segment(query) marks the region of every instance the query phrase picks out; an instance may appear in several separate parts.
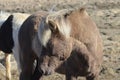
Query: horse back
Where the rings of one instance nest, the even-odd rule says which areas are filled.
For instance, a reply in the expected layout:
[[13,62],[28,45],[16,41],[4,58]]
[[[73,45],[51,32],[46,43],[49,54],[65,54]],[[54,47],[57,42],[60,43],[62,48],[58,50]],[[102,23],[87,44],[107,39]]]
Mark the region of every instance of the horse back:
[[77,10],[72,12],[70,16],[69,15],[67,19],[70,21],[71,27],[71,35],[70,33],[71,37],[72,37],[84,43],[90,52],[94,54],[93,55],[99,59],[100,59],[101,62],[103,48],[102,47],[102,39],[101,39],[99,31],[95,23],[90,17],[85,10],[86,9],[81,8],[83,9]]

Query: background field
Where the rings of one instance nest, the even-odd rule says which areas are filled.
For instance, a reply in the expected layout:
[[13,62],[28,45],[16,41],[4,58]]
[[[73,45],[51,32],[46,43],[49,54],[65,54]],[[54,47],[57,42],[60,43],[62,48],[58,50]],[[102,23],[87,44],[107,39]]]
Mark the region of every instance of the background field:
[[[29,13],[33,13],[37,11],[42,10],[48,11],[54,6],[52,5],[56,5],[54,9],[54,10],[58,11],[57,10],[68,8],[75,8],[86,7],[87,11],[92,18],[96,23],[99,29],[103,40],[104,48],[104,54],[102,67],[100,75],[100,80],[120,80],[120,0],[0,0],[0,10],[6,11],[9,12],[18,12]],[[0,53],[0,80],[5,80],[4,77],[5,73],[4,62],[4,54],[2,53]],[[13,56],[11,60],[12,66],[12,79],[14,80],[18,80],[18,74],[16,64]],[[44,78],[44,80],[64,80],[64,76],[59,74],[55,74]],[[79,78],[79,80],[85,80],[80,78]]]

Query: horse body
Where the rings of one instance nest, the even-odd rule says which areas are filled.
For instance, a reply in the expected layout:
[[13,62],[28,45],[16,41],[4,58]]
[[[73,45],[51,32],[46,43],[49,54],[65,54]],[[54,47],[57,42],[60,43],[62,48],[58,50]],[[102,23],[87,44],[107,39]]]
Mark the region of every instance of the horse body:
[[[47,14],[47,12],[40,12],[35,14],[34,14],[29,17],[28,18],[23,24],[20,29],[19,34],[20,51],[20,59],[21,69],[20,80],[31,80],[32,78],[33,73],[34,69],[34,64],[33,64],[35,59],[37,59],[37,57],[35,53],[32,48],[32,44],[35,39],[36,41],[36,37],[38,36],[34,36],[37,34],[39,23],[40,25],[41,19],[41,18]],[[39,49],[40,51],[42,50],[40,49]],[[37,44],[39,44],[38,42]]]
[[7,79],[10,80],[11,78],[10,63],[10,53],[11,53],[13,52],[15,59],[17,62],[19,69],[20,71],[19,54],[19,49],[18,36],[18,32],[20,27],[24,21],[29,15],[30,14],[15,13],[12,14],[8,13],[4,13],[4,12],[0,14],[0,26],[1,24],[0,29],[0,50],[4,52],[5,53],[6,67],[7,70],[5,71],[7,71],[6,76],[7,74]]
[[[20,29],[19,33],[20,53],[20,62],[22,70],[20,78],[20,80],[31,80],[33,76],[34,70],[36,71],[40,71],[41,72],[40,76],[42,74],[47,75],[51,74],[55,71],[66,75],[66,80],[74,80],[79,76],[85,76],[87,80],[97,80],[99,74],[101,62],[102,62],[102,41],[98,30],[95,24],[90,18],[85,10],[86,9],[82,9],[70,11],[59,11],[54,13],[40,12],[33,15],[28,18],[24,23]],[[37,65],[38,70],[34,69],[33,64],[35,59],[36,59],[38,64]]]
[[24,21],[27,19],[30,14],[27,14],[23,13],[25,14],[19,13],[13,13],[14,18],[12,22],[13,28],[13,33],[12,31],[13,36],[12,36],[14,41],[14,45],[15,44],[12,50],[15,58],[17,62],[19,71],[20,71],[20,67],[19,54],[19,48],[18,35],[19,30]]
[[[99,32],[95,24],[91,19],[85,10],[85,9],[81,8],[83,9],[73,11],[67,14],[54,16],[55,15],[48,15],[45,21],[44,25],[39,26],[42,27],[46,27],[45,24],[48,24],[51,31],[50,36],[51,36],[45,46],[43,43],[44,42],[39,39],[39,40],[43,46],[41,55],[40,59],[41,58],[39,67],[40,67],[45,75],[51,74],[55,71],[59,73],[66,74],[66,80],[74,80],[79,76],[85,76],[87,80],[98,80],[98,76],[99,74],[100,68],[102,61],[103,51],[102,44],[102,40],[100,36]],[[40,31],[40,32],[44,30],[39,29],[38,32]],[[42,38],[44,37],[39,37]],[[40,23],[42,24],[42,22]],[[44,34],[43,36],[45,36]],[[69,30],[66,30],[67,29]]]
[[[69,17],[70,23],[72,23],[72,35],[71,33],[72,37],[73,37],[84,44],[89,52],[88,56],[89,55],[91,55],[94,59],[94,60],[89,62],[88,64],[90,71],[85,71],[88,73],[85,73],[84,68],[88,65],[82,62],[85,62],[83,58],[82,60],[82,56],[80,56],[76,55],[73,51],[73,53],[69,59],[68,60],[68,66],[71,66],[73,67],[69,68],[74,70],[74,68],[77,68],[75,67],[78,66],[78,69],[79,73],[76,74],[84,76],[86,75],[87,80],[97,80],[94,78],[98,78],[99,73],[101,64],[102,62],[103,51],[102,44],[102,40],[98,30],[95,24],[87,14],[84,10],[79,11],[81,12],[77,11],[79,12],[74,12],[70,15],[73,17]],[[74,76],[75,72],[76,71],[73,71],[72,75],[73,74]],[[79,24],[74,23],[77,22],[78,20]],[[91,77],[92,74],[95,77]],[[75,65],[76,66],[73,66],[71,65]],[[67,70],[69,71],[69,69]],[[74,27],[75,26],[77,27]],[[76,65],[75,64],[76,64],[78,64]],[[80,68],[80,71],[79,70]]]

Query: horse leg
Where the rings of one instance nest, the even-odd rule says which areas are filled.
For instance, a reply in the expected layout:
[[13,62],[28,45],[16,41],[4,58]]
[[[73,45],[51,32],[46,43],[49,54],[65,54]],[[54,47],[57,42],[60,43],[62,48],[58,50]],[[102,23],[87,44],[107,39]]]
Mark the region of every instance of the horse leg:
[[35,67],[34,73],[32,77],[32,80],[40,80],[38,79],[42,80],[42,73],[43,75],[42,69],[40,72],[38,68],[39,68],[39,61],[38,63],[39,60],[37,58],[36,65],[36,69]]
[[98,75],[94,76],[92,75],[90,76],[86,76],[86,80],[99,80],[99,79]]
[[30,60],[30,62],[25,64],[21,71],[20,78],[20,80],[31,80],[32,78],[33,66],[33,64]]
[[70,75],[68,71],[66,75],[66,80],[77,80],[77,77]]
[[[33,58],[32,53],[29,53],[29,56],[28,54],[27,56],[28,53],[25,53],[24,53],[21,57],[20,55],[21,59],[20,57],[21,67],[20,80],[32,80],[32,75],[34,68],[34,64],[33,66],[34,60],[34,56]],[[25,54],[26,54],[25,56],[24,54]]]
[[70,72],[70,68],[66,66],[66,75],[65,73],[66,80],[77,80],[77,77],[73,76]]
[[5,53],[5,61],[6,73],[6,80],[11,80],[11,69],[10,71],[11,67],[10,61],[11,55],[12,54]]

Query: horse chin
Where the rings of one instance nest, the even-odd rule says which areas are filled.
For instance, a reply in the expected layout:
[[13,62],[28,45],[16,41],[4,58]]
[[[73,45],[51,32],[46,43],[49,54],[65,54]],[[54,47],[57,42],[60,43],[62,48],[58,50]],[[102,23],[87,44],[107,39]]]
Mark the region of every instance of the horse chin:
[[50,67],[46,67],[48,68],[39,68],[39,70],[42,74],[48,76],[46,75],[50,75],[53,74],[55,70]]

